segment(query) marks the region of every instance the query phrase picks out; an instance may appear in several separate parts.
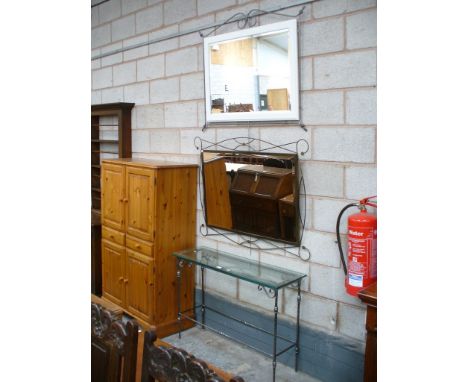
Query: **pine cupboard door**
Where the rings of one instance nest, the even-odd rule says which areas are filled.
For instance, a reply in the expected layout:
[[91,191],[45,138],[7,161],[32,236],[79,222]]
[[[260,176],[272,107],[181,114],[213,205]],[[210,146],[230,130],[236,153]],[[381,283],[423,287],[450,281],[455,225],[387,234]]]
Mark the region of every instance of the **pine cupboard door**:
[[125,227],[124,219],[125,215],[125,167],[121,165],[102,163],[101,183],[101,203],[102,223],[108,227],[123,231]]
[[152,241],[154,237],[154,206],[155,184],[155,173],[153,169],[131,167],[127,166],[126,174],[127,192],[126,215],[126,232],[131,235],[144,240]]
[[146,256],[134,251],[127,249],[127,276],[128,280],[127,287],[127,310],[138,317],[149,323],[153,322],[154,310],[154,293],[155,289],[154,282],[155,278],[154,271],[154,262],[153,258]]
[[112,243],[106,240],[102,240],[102,292],[104,297],[110,301],[115,303],[120,306],[124,306],[125,302],[125,247]]

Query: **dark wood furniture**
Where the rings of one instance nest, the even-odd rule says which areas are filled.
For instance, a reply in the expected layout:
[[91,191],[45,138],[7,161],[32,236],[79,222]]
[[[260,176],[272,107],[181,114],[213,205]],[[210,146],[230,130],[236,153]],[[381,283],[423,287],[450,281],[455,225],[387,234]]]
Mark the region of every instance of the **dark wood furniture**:
[[203,163],[203,167],[205,191],[205,203],[207,211],[211,211],[214,212],[206,216],[207,223],[210,225],[226,229],[232,229],[232,224],[231,207],[229,195],[230,182],[230,178],[226,171],[226,164],[223,157],[216,157],[211,160],[208,160]]
[[242,104],[232,104],[228,105],[228,108],[227,112],[249,112],[254,111],[253,104],[244,104],[240,103]]
[[100,167],[102,159],[113,157],[129,158],[132,156],[131,133],[131,113],[134,103],[116,103],[96,105],[91,105],[91,262],[92,266],[91,273],[91,292],[100,296],[102,292],[101,269],[101,219],[100,215],[101,205],[101,194]]
[[138,323],[134,320],[123,321],[112,312],[104,308],[100,304],[91,303],[91,382],[134,382],[136,373],[137,348],[138,334]]
[[152,382],[156,381],[165,382],[179,381],[196,382],[244,382],[242,378],[237,376],[227,379],[225,379],[219,375],[202,360],[196,358],[192,355],[181,349],[174,347],[161,345],[154,342],[157,340],[156,332],[154,328],[145,332],[143,354],[141,377],[141,382]]
[[[132,154],[131,133],[131,113],[134,103],[124,103],[120,103],[104,104],[91,106],[91,159],[92,211],[99,215],[101,209],[100,190],[101,186],[100,177],[100,167],[102,159],[123,158],[131,158]],[[102,122],[103,116],[107,118]]]
[[[137,362],[136,381],[141,381],[142,361],[143,358],[144,338],[146,331],[140,330],[138,336],[138,343]],[[208,367],[212,370],[219,376],[225,380],[230,381],[233,376],[229,373],[213,365],[208,363]],[[173,345],[172,345],[164,341],[159,338],[157,338],[153,345],[167,347],[172,349]],[[154,326],[147,329],[150,330],[154,330]]]
[[105,300],[100,297],[93,294],[91,294],[91,303],[93,303],[99,305],[107,311],[111,313],[111,315],[117,319],[118,319],[122,318],[123,312],[122,308],[117,305]]
[[367,304],[366,328],[367,332],[365,356],[364,379],[365,382],[373,382],[377,381],[377,283],[374,283],[358,293],[359,298],[365,303]]
[[[198,166],[194,164],[175,163],[140,159],[102,160],[102,297],[120,306],[144,327],[155,325],[159,334],[164,337],[176,332],[178,328],[176,295],[176,263],[171,255],[173,251],[194,247],[196,238],[197,173]],[[194,276],[192,268],[184,273],[183,302],[184,309],[192,308],[194,295]],[[194,326],[188,321],[184,321],[184,328]]]
[[278,203],[280,199],[293,192],[293,187],[294,177],[291,169],[282,168],[259,165],[249,165],[239,168],[231,186],[230,197],[233,226],[236,230],[244,231],[275,238],[282,238],[281,233],[280,219]]
[[223,113],[224,111],[224,99],[222,98],[219,98],[212,100],[211,104],[212,110],[212,112],[218,112]]
[[97,295],[101,295],[102,291],[102,287],[101,266],[102,262],[101,255],[101,228],[100,215],[93,213],[91,215],[91,292]]
[[279,200],[280,228],[281,226],[281,239],[289,241],[297,241],[297,233],[296,224],[297,218],[296,213],[296,205],[293,194],[289,194]]

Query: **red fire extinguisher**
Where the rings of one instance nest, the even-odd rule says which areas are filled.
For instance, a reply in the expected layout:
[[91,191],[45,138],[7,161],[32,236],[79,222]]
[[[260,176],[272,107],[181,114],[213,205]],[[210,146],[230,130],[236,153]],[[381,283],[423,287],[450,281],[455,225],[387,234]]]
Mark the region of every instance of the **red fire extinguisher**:
[[[376,203],[369,200],[377,197],[373,196],[362,199],[359,203],[353,203],[349,204],[343,208],[338,216],[336,228],[337,240],[344,272],[346,276],[345,286],[348,294],[356,296],[359,291],[376,281],[377,277],[377,217],[367,212],[366,206],[378,207]],[[346,266],[342,248],[339,229],[341,217],[346,210],[353,206],[358,207],[361,212],[348,216],[348,261]]]

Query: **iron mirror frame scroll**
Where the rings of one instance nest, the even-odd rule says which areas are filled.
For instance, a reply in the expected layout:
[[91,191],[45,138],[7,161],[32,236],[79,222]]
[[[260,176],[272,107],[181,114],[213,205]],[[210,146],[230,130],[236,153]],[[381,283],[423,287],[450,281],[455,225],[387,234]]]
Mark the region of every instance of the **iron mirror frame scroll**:
[[[305,182],[300,167],[299,162],[300,156],[304,156],[309,150],[309,143],[304,139],[302,139],[278,145],[258,138],[246,137],[236,137],[230,138],[217,142],[212,142],[197,136],[194,139],[194,145],[196,149],[200,151],[200,155],[201,165],[199,169],[200,179],[199,186],[200,203],[202,208],[204,223],[200,224],[199,229],[200,234],[204,237],[213,236],[222,236],[233,243],[252,250],[269,251],[284,250],[287,254],[298,257],[304,261],[309,261],[311,257],[311,253],[309,249],[302,244],[302,240],[307,216],[307,203]],[[296,165],[297,170],[296,185],[298,192],[298,197],[297,208],[299,217],[298,222],[299,225],[298,230],[299,238],[295,244],[278,239],[237,231],[230,231],[215,227],[208,226],[206,216],[207,215],[204,185],[203,166],[203,152],[209,149],[212,151],[235,152],[249,154],[249,153],[282,154],[292,153],[297,155],[298,159]],[[262,150],[251,145],[256,142],[266,145]],[[271,153],[270,149],[278,149],[285,151],[282,153]],[[241,241],[234,240],[230,235],[238,235]],[[303,201],[303,216],[301,212],[301,198]],[[228,146],[230,143],[234,143],[234,148]],[[300,150],[301,144],[304,145],[304,149]],[[290,146],[295,146],[293,151]],[[291,251],[297,248],[297,252]],[[214,232],[210,234],[210,230]],[[281,245],[276,242],[283,243]]]

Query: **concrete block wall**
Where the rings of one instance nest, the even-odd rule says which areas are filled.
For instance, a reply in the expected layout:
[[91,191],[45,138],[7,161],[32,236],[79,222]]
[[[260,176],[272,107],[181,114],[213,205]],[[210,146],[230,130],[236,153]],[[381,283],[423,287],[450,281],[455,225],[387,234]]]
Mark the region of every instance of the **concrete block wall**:
[[[249,126],[209,128],[204,132],[200,131],[205,122],[203,84],[203,39],[195,33],[91,61],[92,77],[92,104],[122,101],[136,103],[132,116],[133,156],[199,164],[199,154],[193,143],[195,135],[212,141],[237,136],[252,136],[279,144],[303,138],[310,143],[310,151],[300,160],[307,191],[307,219],[303,242],[311,251],[311,261],[305,262],[282,251],[264,252],[242,248],[223,238],[197,236],[199,244],[302,272],[308,275],[303,284],[302,324],[360,343],[365,340],[365,307],[358,299],[348,296],[344,289],[344,278],[334,234],[336,218],[341,208],[348,203],[376,193],[376,0],[324,0],[306,6],[304,14],[299,17],[301,114],[308,132],[292,126]],[[266,9],[295,2],[283,0],[111,0],[92,9],[92,56],[188,29],[226,19],[239,11],[248,11],[254,8]],[[218,275],[207,275],[207,285],[209,289],[226,297],[270,312],[269,303],[255,285],[234,281]],[[280,311],[291,318],[295,316],[294,292],[288,289],[280,297]],[[268,15],[260,18],[261,25],[284,20],[282,16]],[[218,29],[218,34],[237,29],[234,24]],[[203,222],[201,206],[198,202],[198,224]],[[341,229],[345,232],[347,222],[344,217]],[[299,8],[292,8],[284,13],[294,13]]]

